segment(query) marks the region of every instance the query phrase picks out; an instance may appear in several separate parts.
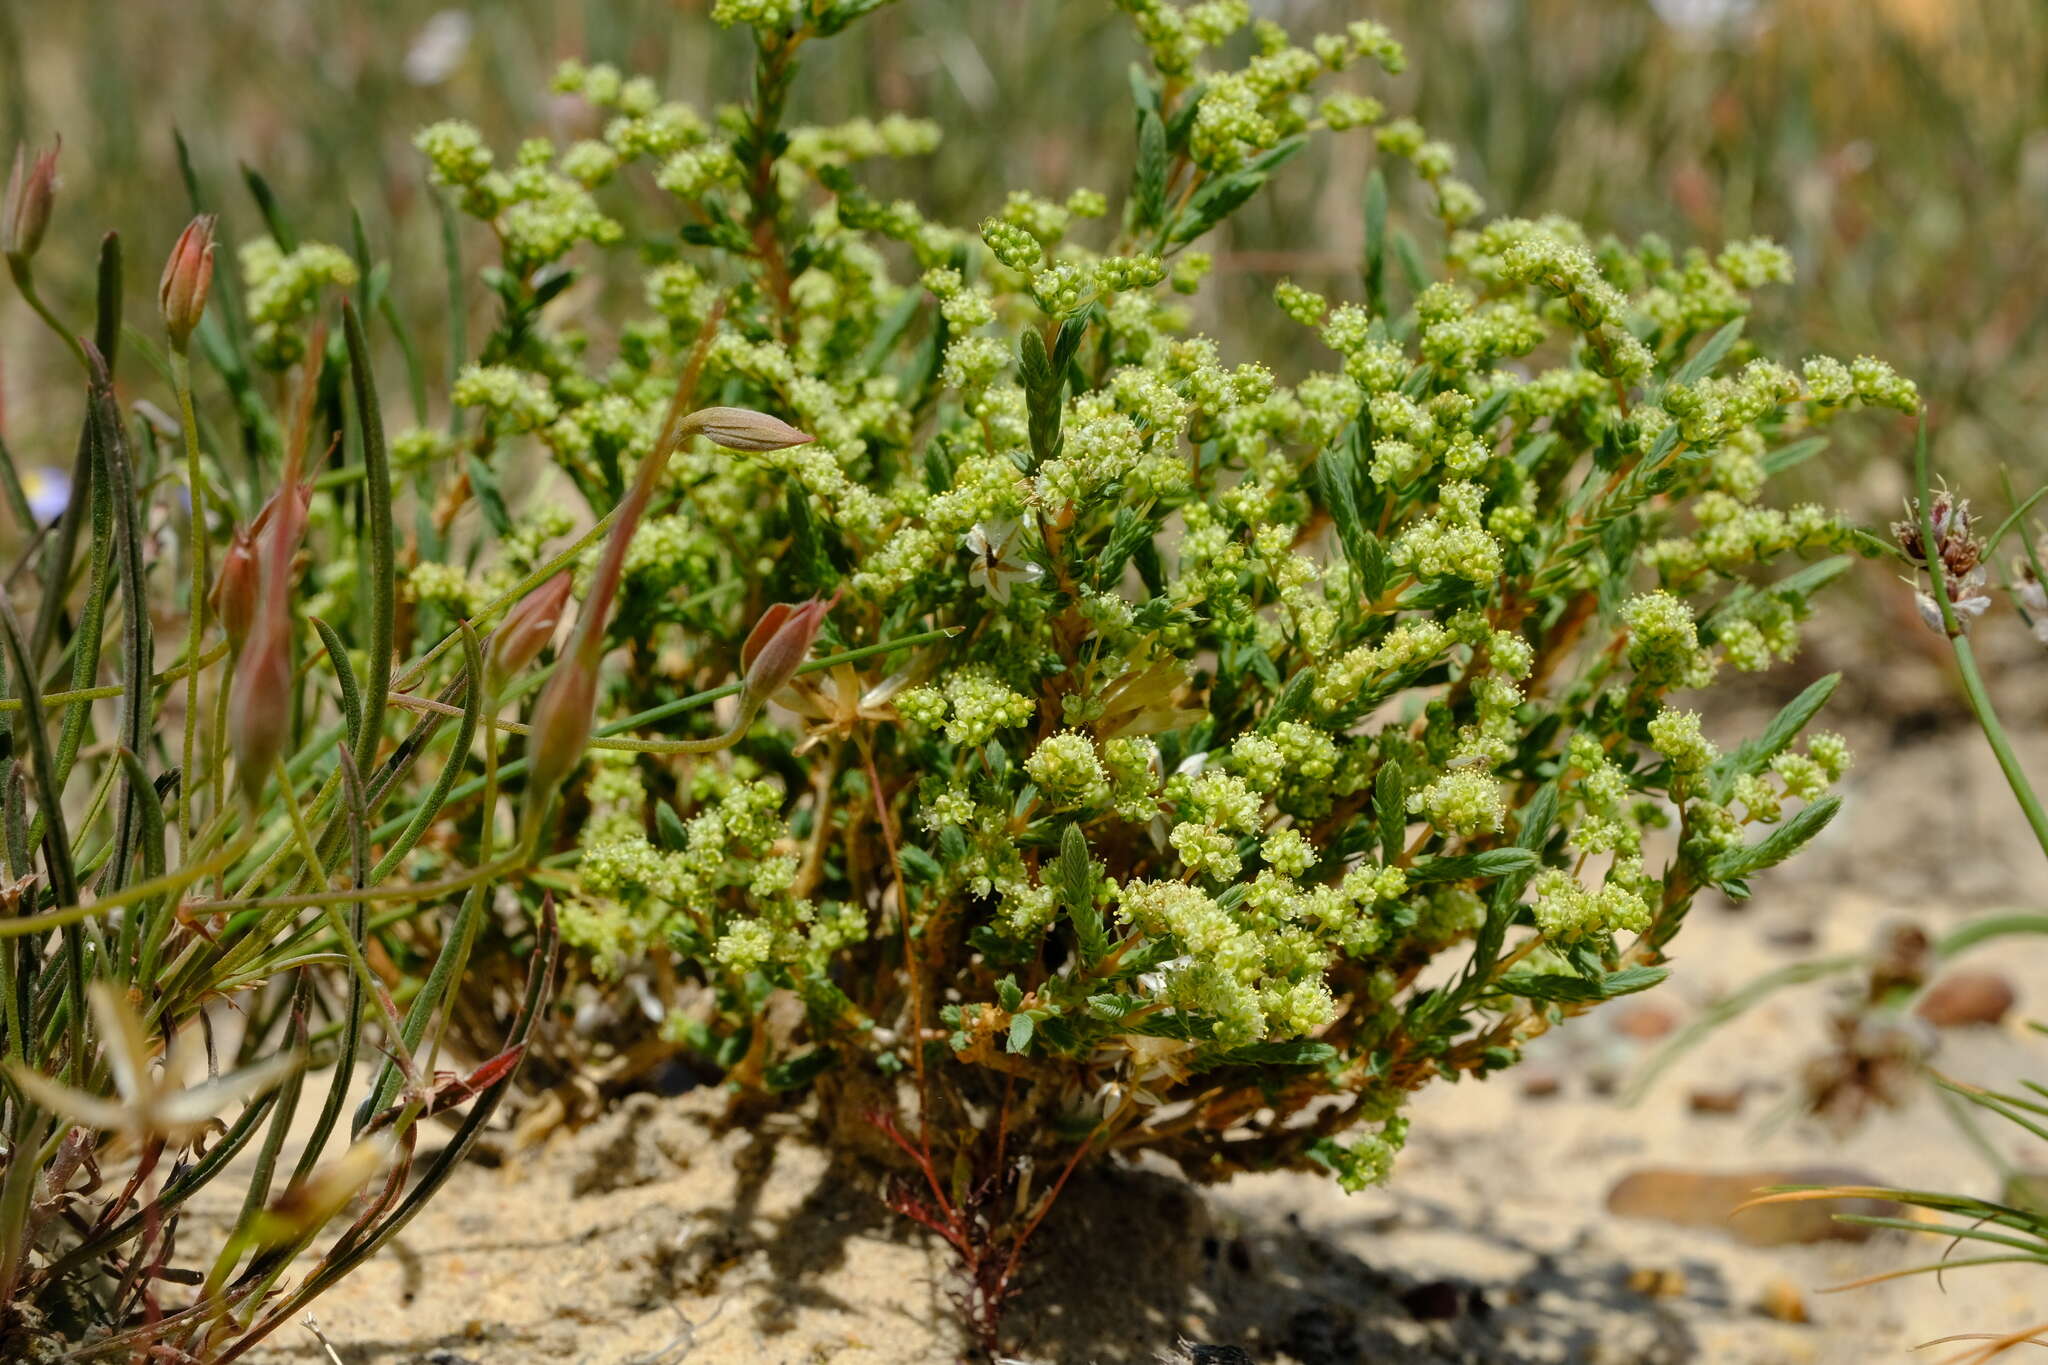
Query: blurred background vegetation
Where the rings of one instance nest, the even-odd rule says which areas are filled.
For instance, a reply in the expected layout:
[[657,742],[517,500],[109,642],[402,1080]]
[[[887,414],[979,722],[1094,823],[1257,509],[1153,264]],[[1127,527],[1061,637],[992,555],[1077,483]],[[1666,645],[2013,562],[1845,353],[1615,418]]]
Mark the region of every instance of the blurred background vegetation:
[[[1944,467],[1978,474],[2006,463],[2024,487],[2048,474],[2048,436],[2035,418],[2048,390],[2048,4],[2017,0],[1254,0],[1257,11],[1303,35],[1365,14],[1386,21],[1410,49],[1410,71],[1375,90],[1454,145],[1493,213],[1570,213],[1598,231],[1663,233],[1680,245],[1766,232],[1794,249],[1801,275],[1756,321],[1790,347],[1879,353],[1918,380],[1933,406]],[[572,54],[655,75],[669,94],[706,105],[745,97],[747,38],[711,25],[707,0],[489,0],[459,8],[434,0],[0,0],[0,137],[34,143],[62,134],[64,192],[38,268],[69,315],[81,318],[93,239],[118,226],[132,256],[131,315],[153,302],[144,287],[189,212],[172,138],[178,128],[233,240],[262,228],[237,166],[260,169],[303,234],[347,244],[351,205],[361,213],[374,254],[394,261],[393,290],[437,380],[447,311],[438,218],[409,136],[420,124],[452,114],[476,120],[503,151],[533,131],[575,137],[588,111],[547,91],[554,64]],[[1124,69],[1137,52],[1126,23],[1105,0],[901,0],[808,56],[795,116],[824,121],[895,110],[940,121],[947,140],[930,163],[880,172],[941,217],[972,225],[1016,186],[1058,195],[1079,184],[1120,192],[1131,152]],[[1339,296],[1354,295],[1370,139],[1326,138],[1216,245],[1226,304],[1272,318],[1270,363],[1284,374],[1324,364],[1265,299],[1282,274]],[[37,462],[30,397],[62,362],[10,293],[0,304],[0,418],[25,464]],[[1811,476],[1858,513],[1883,515],[1903,488],[1892,442],[1880,463],[1843,451]],[[645,185],[642,230],[660,231],[661,195]]]

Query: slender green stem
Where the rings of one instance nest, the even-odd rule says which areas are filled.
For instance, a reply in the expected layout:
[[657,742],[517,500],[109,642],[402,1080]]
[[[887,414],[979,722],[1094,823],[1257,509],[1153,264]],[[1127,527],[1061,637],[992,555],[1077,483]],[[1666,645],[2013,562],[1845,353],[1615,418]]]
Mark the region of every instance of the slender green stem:
[[92,372],[92,366],[79,340],[54,314],[43,301],[35,286],[32,273],[26,261],[9,260],[10,272],[24,300],[45,324],[65,343],[73,357],[89,376]]
[[[199,660],[206,621],[209,546],[204,509],[204,487],[188,355],[182,346],[171,347],[170,362],[178,404],[187,466],[190,585],[186,659]],[[181,848],[189,858],[193,839],[195,762],[200,705],[199,670],[193,669],[187,676],[177,817]]]
[[131,884],[116,892],[87,903],[65,906],[35,915],[0,920],[0,939],[43,932],[98,917],[114,910],[178,892],[230,865],[245,852],[251,838],[246,836],[236,845],[224,850],[203,862],[190,864],[158,877]]
[[1915,474],[1921,542],[1943,628],[1949,639],[1971,708],[2044,854],[2048,854],[2048,814],[2043,809],[1997,715],[1968,640],[1950,598],[1945,568],[1934,533],[1927,435],[1923,419],[1916,444]]
[[[567,547],[468,618],[472,627],[479,630],[543,583],[570,565],[608,532],[619,514],[619,509],[615,507]],[[394,691],[408,690],[418,685],[430,665],[460,642],[460,630],[449,632],[424,655],[413,661],[390,685]]]
[[[417,1090],[419,1078],[412,1058],[402,1041],[403,1030],[388,992],[384,990],[369,965],[361,945],[350,931],[342,912],[342,905],[360,893],[352,890],[344,893],[342,900],[326,899],[319,902],[325,912],[330,931],[338,938],[349,960],[352,971],[368,993],[378,1001],[396,1061],[409,1086]],[[323,888],[328,882],[327,872],[296,796],[291,777],[281,756],[275,764],[275,775],[283,800],[290,814],[293,832],[307,865]]]
[[[117,698],[126,695],[126,686],[116,684],[41,694],[39,699],[44,710],[54,710],[76,703]],[[189,664],[182,662],[151,677],[152,687],[162,689],[190,676],[193,671]],[[201,670],[224,657],[227,648],[223,641],[199,660]],[[19,697],[0,699],[0,713],[19,711],[23,706]]]
[[[744,684],[733,682],[677,699],[599,726],[593,734],[600,740],[698,708],[741,692]],[[958,634],[961,627],[945,627],[868,645],[807,661],[797,672],[803,674],[948,638]],[[446,796],[449,803],[460,801],[482,790],[483,782],[479,777],[456,785]],[[372,832],[376,840],[388,839],[404,828],[410,815],[398,815]],[[527,773],[527,760],[522,758],[500,765],[500,780]]]

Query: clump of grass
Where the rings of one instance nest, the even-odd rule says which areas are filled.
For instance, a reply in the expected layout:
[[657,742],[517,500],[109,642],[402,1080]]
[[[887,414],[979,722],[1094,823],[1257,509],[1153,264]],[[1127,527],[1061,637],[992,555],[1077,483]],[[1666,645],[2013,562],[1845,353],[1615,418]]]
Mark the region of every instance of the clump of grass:
[[[2015,801],[2048,857],[2048,814],[2016,752],[1987,687],[1969,632],[1995,606],[1990,576],[2037,638],[2048,640],[2048,597],[2039,549],[2028,529],[2028,515],[2044,495],[2040,489],[2022,501],[2014,497],[2009,478],[2004,489],[2012,509],[1987,536],[1972,517],[1970,501],[1932,486],[1926,432],[1923,426],[1913,466],[1915,494],[1905,519],[1893,526],[1897,558],[1913,578],[1926,624],[1948,642],[1974,718],[1998,762]],[[2048,1266],[2048,1210],[1983,1129],[1991,1119],[2048,1142],[2048,1087],[2022,1079],[2017,1090],[1997,1090],[1941,1076],[1927,1069],[1962,1132],[1993,1163],[2003,1186],[1997,1198],[1933,1190],[1847,1187],[1786,1187],[1765,1192],[1753,1204],[1879,1197],[1936,1214],[1932,1220],[1839,1213],[1843,1221],[1947,1238],[1949,1244],[1938,1259],[1837,1286],[1844,1291],[1903,1277],[1998,1264],[2033,1263]],[[1955,1334],[1923,1345],[1974,1344],[1947,1358],[1950,1365],[1989,1361],[2018,1345],[2041,1345],[2048,1322],[2013,1330]],[[1957,928],[1936,947],[1941,956],[2003,935],[2048,933],[2048,916],[2019,914],[1987,916]],[[1999,548],[2016,532],[2021,551],[2008,561],[1998,561]]]
[[[0,216],[0,246],[17,287],[80,366],[77,388],[42,401],[84,407],[67,506],[51,524],[38,521],[12,451],[0,444],[6,498],[30,536],[0,601],[8,743],[0,753],[0,1135],[0,1356],[233,1361],[387,1243],[442,1185],[510,1090],[551,989],[559,939],[553,907],[528,875],[532,838],[501,836],[498,697],[535,681],[565,595],[558,576],[581,548],[612,532],[577,638],[597,638],[644,495],[426,640],[402,608],[393,478],[365,321],[381,300],[373,262],[297,236],[254,176],[268,234],[243,244],[247,316],[210,307],[217,220],[202,212],[173,246],[159,284],[160,337],[122,333],[123,253],[112,233],[100,246],[98,321],[77,337],[36,293],[37,253],[61,248],[53,154],[17,163]],[[530,927],[515,989],[493,1005],[505,1027],[463,1073],[440,1071],[451,1008],[480,919],[495,898],[526,907]],[[552,669],[553,778],[583,753],[595,659],[580,643],[569,667]],[[751,448],[804,436],[759,412],[688,408],[689,382],[677,385],[674,427]],[[180,417],[147,408],[140,441],[115,396],[115,365],[124,343],[163,383]],[[462,864],[425,842],[469,768],[481,769]],[[425,959],[407,949],[405,923],[422,910],[455,903],[453,929]],[[204,373],[231,399],[232,438],[202,420],[193,397]],[[194,1200],[230,1187],[239,1209],[221,1226],[193,1217]],[[423,1120],[452,1123],[453,1139],[416,1161]],[[528,811],[544,811],[554,783],[528,778]],[[157,628],[168,620],[180,644],[160,671]],[[650,456],[640,482],[650,490],[674,441]]]

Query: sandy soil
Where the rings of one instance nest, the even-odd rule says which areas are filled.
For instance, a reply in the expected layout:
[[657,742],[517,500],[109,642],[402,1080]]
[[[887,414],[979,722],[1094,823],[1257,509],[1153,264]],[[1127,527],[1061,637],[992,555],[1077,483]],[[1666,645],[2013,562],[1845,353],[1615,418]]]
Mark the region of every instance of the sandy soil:
[[[1414,1136],[1389,1188],[1351,1197],[1311,1174],[1271,1174],[1201,1193],[1156,1170],[1106,1170],[1075,1184],[1056,1211],[1008,1324],[1007,1346],[1026,1362],[1151,1362],[1180,1339],[1242,1350],[1197,1352],[1196,1360],[1332,1365],[1336,1362],[1834,1363],[1939,1358],[1912,1345],[1953,1332],[2005,1330],[2048,1317],[2048,1273],[2009,1265],[1831,1295],[1823,1287],[1933,1258],[1941,1242],[1886,1232],[1864,1241],[1752,1247],[1723,1230],[1610,1217],[1604,1198],[1620,1177],[1650,1165],[1725,1172],[1821,1165],[1852,1168],[1888,1182],[1996,1193],[1990,1168],[1927,1093],[1842,1137],[1793,1115],[1800,1065],[1824,1048],[1827,985],[1782,993],[1719,1032],[1630,1109],[1611,1095],[1655,1045],[1628,1036],[1651,1021],[1614,1006],[1542,1041],[1527,1065],[1492,1082],[1432,1088],[1414,1105]],[[821,1151],[796,1115],[741,1130],[721,1125],[722,1097],[701,1091],[675,1100],[641,1095],[597,1123],[498,1169],[467,1169],[388,1252],[315,1306],[319,1327],[344,1365],[490,1365],[559,1360],[605,1365],[735,1362],[917,1365],[962,1357],[948,1302],[949,1264],[931,1240],[883,1210],[867,1177]],[[1885,923],[1908,917],[1937,932],[1978,911],[2026,905],[2040,859],[1975,735],[1952,729],[1914,738],[1911,725],[1866,734],[1844,815],[1802,863],[1764,880],[1746,909],[1704,903],[1681,938],[1674,980],[1642,1001],[1679,1024],[1733,988],[1806,955],[1863,949]],[[1964,961],[2002,971],[2021,993],[2016,1017],[2001,1026],[1943,1030],[1936,1062],[1948,1074],[1994,1084],[2048,1071],[2048,1053],[2016,1018],[2048,1003],[2048,941],[1999,940]],[[325,1359],[312,1332],[287,1331],[269,1359]],[[1739,1090],[1738,1113],[1695,1114],[1693,1092]],[[2048,1163],[2000,1131],[2009,1158]],[[2048,743],[2030,752],[2048,771]]]

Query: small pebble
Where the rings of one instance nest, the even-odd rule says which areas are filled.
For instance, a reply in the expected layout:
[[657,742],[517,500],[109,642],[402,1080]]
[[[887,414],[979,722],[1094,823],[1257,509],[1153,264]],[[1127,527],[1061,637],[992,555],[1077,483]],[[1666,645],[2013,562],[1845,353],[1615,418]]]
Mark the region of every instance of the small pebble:
[[1773,1280],[1765,1289],[1758,1304],[1758,1310],[1766,1316],[1781,1322],[1803,1324],[1810,1321],[1804,1297],[1795,1285],[1784,1279]]
[[1676,1014],[1668,1007],[1651,1001],[1642,1001],[1626,1007],[1615,1014],[1612,1022],[1615,1031],[1626,1037],[1643,1042],[1651,1042],[1664,1038],[1677,1027]]
[[1739,1113],[1746,1097],[1747,1087],[1744,1083],[1725,1087],[1704,1087],[1693,1090],[1688,1097],[1688,1106],[1692,1113],[1703,1115],[1733,1115]]
[[1915,1006],[1915,1015],[1933,1025],[1942,1028],[1999,1024],[2017,1001],[2016,991],[2007,978],[1996,972],[1980,970],[1960,970],[1943,976],[1927,989]]
[[1631,1270],[1628,1279],[1628,1288],[1634,1292],[1653,1298],[1680,1298],[1687,1292],[1687,1282],[1683,1272],[1675,1269],[1655,1267],[1642,1267]]
[[1748,1245],[1763,1246],[1836,1240],[1861,1241],[1873,1234],[1870,1227],[1837,1221],[1833,1214],[1850,1213],[1900,1216],[1902,1207],[1889,1200],[1869,1199],[1814,1200],[1765,1205],[1734,1215],[1732,1211],[1768,1186],[1881,1186],[1884,1182],[1862,1171],[1828,1167],[1761,1169],[1719,1172],[1653,1166],[1627,1174],[1611,1188],[1606,1201],[1607,1210],[1620,1217],[1723,1230]]

